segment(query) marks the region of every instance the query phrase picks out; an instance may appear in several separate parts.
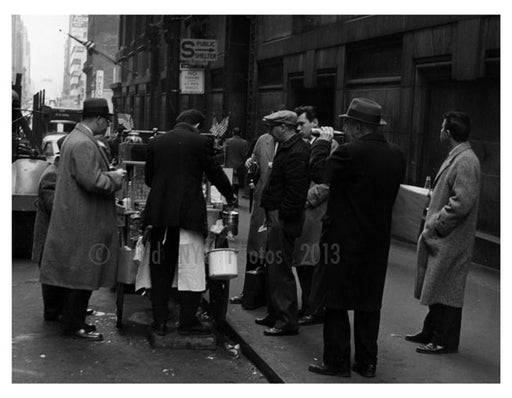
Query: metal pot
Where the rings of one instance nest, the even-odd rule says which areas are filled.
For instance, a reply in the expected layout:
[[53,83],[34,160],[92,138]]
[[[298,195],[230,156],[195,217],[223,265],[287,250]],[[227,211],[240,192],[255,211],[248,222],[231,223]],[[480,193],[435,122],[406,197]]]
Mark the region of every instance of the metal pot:
[[230,228],[234,237],[238,234],[239,212],[235,210],[224,210],[223,209],[222,214],[223,225]]

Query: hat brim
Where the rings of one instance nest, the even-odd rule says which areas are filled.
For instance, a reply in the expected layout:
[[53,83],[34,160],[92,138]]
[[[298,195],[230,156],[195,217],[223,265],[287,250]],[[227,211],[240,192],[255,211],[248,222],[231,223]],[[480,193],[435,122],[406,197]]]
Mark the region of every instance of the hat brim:
[[337,117],[350,119],[355,120],[364,123],[376,126],[383,126],[387,125],[387,122],[383,119],[381,118],[379,123],[375,123],[369,122],[365,120],[357,118],[355,118],[346,114],[341,114],[343,115],[337,115],[339,116]]

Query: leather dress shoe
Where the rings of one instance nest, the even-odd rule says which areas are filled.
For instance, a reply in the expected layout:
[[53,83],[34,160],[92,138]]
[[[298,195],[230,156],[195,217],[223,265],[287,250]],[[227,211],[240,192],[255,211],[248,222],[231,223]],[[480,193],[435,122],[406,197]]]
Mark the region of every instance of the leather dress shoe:
[[88,316],[93,315],[95,311],[91,308],[88,308],[86,311],[86,316]]
[[238,296],[234,296],[229,299],[229,302],[232,304],[241,304],[242,302],[243,296],[242,294]]
[[303,326],[319,324],[323,323],[323,319],[319,317],[312,315],[304,315],[303,317],[299,318],[298,323],[299,325]]
[[265,326],[272,327],[275,325],[275,320],[273,320],[270,316],[266,315],[268,316],[256,318],[255,321],[256,324]]
[[371,378],[375,377],[376,371],[376,365],[374,364],[364,364],[354,363],[352,367],[352,370],[364,377]]
[[344,377],[350,377],[351,375],[350,369],[343,369],[327,365],[323,363],[321,364],[310,364],[308,368],[309,371],[315,373],[323,375],[339,376]]
[[427,335],[421,331],[421,332],[418,333],[413,335],[407,335],[405,336],[405,340],[408,341],[421,344],[428,344],[431,340],[431,338]]
[[459,349],[455,348],[449,348],[435,344],[431,342],[430,343],[420,346],[416,349],[416,352],[426,354],[436,354],[453,353],[457,353]]
[[297,335],[298,333],[298,329],[295,330],[278,328],[277,327],[273,327],[264,331],[264,335],[269,336],[278,336]]
[[151,325],[151,329],[154,334],[161,336],[165,336],[167,332],[167,325],[166,323],[154,322]]
[[74,338],[79,339],[90,341],[102,341],[103,337],[101,333],[91,331],[87,331],[87,330],[83,328],[78,330],[68,332],[65,334],[69,335]]

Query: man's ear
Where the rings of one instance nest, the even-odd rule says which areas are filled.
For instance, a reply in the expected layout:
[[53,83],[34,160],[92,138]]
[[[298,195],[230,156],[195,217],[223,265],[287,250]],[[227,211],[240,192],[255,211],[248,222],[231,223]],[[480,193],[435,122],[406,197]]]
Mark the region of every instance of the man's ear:
[[312,122],[313,127],[319,127],[318,119],[316,118],[314,118]]

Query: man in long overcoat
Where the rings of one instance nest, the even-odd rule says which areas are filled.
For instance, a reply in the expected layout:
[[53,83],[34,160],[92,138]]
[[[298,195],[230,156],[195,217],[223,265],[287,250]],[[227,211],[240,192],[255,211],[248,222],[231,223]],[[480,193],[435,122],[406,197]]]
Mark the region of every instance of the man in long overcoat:
[[[246,250],[246,271],[253,271],[260,267],[265,267],[265,255],[267,236],[267,230],[261,229],[265,219],[265,210],[260,206],[261,196],[268,179],[271,169],[268,165],[271,165],[277,148],[277,144],[269,133],[263,133],[257,140],[251,155],[246,161],[246,168],[253,167],[254,162],[257,166],[259,171],[258,175],[258,179],[255,183],[253,197],[253,207],[251,215]],[[231,297],[230,302],[234,304],[241,304],[246,309],[252,310],[265,303],[264,298],[266,293],[253,286],[249,286],[250,282],[245,278],[242,295]],[[249,290],[252,292],[251,297],[247,296],[243,300],[244,294]],[[256,301],[252,296],[262,298],[261,301]]]
[[204,238],[207,234],[207,214],[206,203],[202,188],[203,174],[216,186],[230,205],[234,205],[235,198],[228,178],[220,166],[215,162],[213,144],[210,138],[200,134],[200,129],[204,122],[204,115],[196,109],[189,109],[179,114],[174,129],[151,140],[148,147],[145,169],[145,184],[151,188],[145,209],[144,224],[151,227],[151,256],[150,265],[152,290],[151,294],[153,317],[152,330],[159,335],[166,335],[169,312],[168,305],[172,285],[177,268],[178,279],[176,283],[179,291],[180,311],[178,333],[183,334],[205,334],[210,332],[211,328],[203,323],[195,316],[201,299],[201,293],[205,288],[204,260],[199,257],[199,250],[189,255],[180,252],[180,242],[186,234],[196,248],[202,247]]
[[62,322],[65,333],[81,339],[96,341],[102,340],[102,334],[95,332],[95,326],[84,323],[89,299],[93,291],[103,287],[111,287],[115,282],[118,247],[114,192],[121,188],[125,170],[109,171],[108,160],[94,138],[95,134],[104,134],[111,121],[107,102],[103,99],[92,99],[84,101],[82,120],[66,138],[62,146],[53,209],[41,263],[40,283],[68,288],[63,309]]
[[[38,187],[38,197],[36,201],[36,216],[34,226],[34,236],[32,252],[32,261],[38,263],[40,267],[45,242],[48,230],[54,200],[59,159],[58,153],[53,164],[49,165],[41,175]],[[47,321],[58,321],[62,313],[62,307],[65,296],[66,289],[61,287],[49,285],[42,283],[42,292],[44,311],[44,319]],[[65,137],[64,136],[57,141],[59,152]]]
[[377,102],[363,98],[354,98],[344,116],[344,130],[350,142],[342,145],[328,158],[333,133],[332,128],[322,127],[322,133],[312,149],[310,169],[313,180],[326,181],[331,185],[321,239],[321,258],[319,266],[324,267],[323,281],[326,291],[325,304],[323,365],[310,365],[310,371],[322,374],[350,376],[350,325],[347,310],[354,310],[355,363],[352,369],[366,377],[374,377],[377,360],[377,341],[380,319],[380,312],[389,251],[391,218],[392,210],[400,184],[403,180],[405,171],[405,158],[399,147],[388,142],[378,128],[386,123],[381,119],[381,107]]
[[439,140],[450,147],[450,151],[436,176],[423,232],[419,239],[417,251],[417,275],[414,295],[424,305],[429,306],[429,311],[425,319],[422,331],[414,335],[407,335],[405,340],[425,344],[417,348],[418,353],[438,354],[457,351],[459,343],[463,302],[466,278],[471,262],[474,239],[476,228],[480,187],[480,163],[467,140],[470,132],[470,119],[465,113],[451,111],[444,114]]

